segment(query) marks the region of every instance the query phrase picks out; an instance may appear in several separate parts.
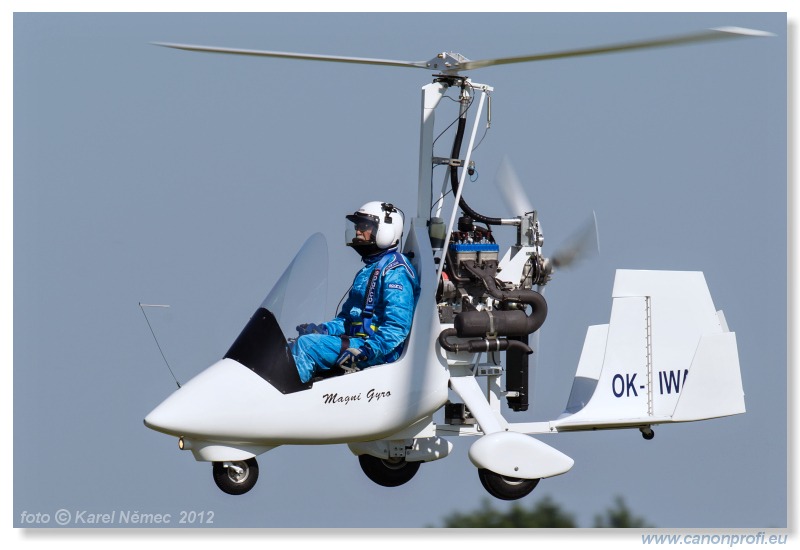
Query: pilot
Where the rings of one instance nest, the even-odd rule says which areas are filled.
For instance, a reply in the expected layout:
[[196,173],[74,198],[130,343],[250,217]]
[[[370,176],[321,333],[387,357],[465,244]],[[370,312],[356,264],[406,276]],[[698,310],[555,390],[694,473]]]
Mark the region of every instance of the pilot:
[[305,384],[316,375],[327,373],[338,374],[352,372],[374,365],[397,361],[410,330],[420,288],[417,273],[406,257],[398,251],[403,230],[403,216],[393,205],[375,201],[364,205],[353,214],[347,215],[346,244],[359,253],[365,265],[356,275],[346,300],[336,318],[324,324],[304,324],[297,327],[299,336],[291,350],[301,379]]

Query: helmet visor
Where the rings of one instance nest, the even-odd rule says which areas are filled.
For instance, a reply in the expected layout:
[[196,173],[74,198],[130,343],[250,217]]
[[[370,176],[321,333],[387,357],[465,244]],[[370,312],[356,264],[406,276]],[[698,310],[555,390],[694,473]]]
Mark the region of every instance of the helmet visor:
[[347,246],[356,246],[376,243],[375,242],[378,226],[378,220],[376,216],[361,213],[358,213],[347,216],[345,236]]

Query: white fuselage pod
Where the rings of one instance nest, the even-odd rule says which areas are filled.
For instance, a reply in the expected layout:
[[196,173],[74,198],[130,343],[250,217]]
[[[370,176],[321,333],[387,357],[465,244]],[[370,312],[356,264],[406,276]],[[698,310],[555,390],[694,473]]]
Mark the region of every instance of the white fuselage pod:
[[439,329],[438,317],[434,308],[435,273],[430,246],[425,231],[416,232],[413,221],[406,245],[421,279],[421,293],[411,332],[401,358],[396,362],[369,368],[356,373],[316,381],[307,389],[284,393],[246,366],[230,358],[222,359],[186,383],[145,417],[145,425],[154,430],[201,443],[229,444],[233,448],[261,447],[266,448],[284,444],[326,444],[375,440],[393,435],[442,407],[448,398],[448,375],[446,361],[436,351],[435,342]]
[[446,384],[424,385],[411,371],[411,362],[389,364],[371,368],[354,374],[318,381],[308,390],[284,394],[244,366],[230,359],[222,359],[188,382],[147,415],[144,423],[152,429],[172,435],[198,440],[274,446],[284,444],[323,444],[378,439],[392,434],[439,408],[446,398]]

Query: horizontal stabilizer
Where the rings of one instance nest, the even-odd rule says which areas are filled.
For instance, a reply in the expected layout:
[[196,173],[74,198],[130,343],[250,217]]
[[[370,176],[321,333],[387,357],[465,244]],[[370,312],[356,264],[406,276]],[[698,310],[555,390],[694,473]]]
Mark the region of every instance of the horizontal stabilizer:
[[559,431],[644,426],[661,423],[701,420],[743,413],[745,409],[735,334],[729,331],[722,312],[716,312],[702,272],[687,272],[617,270],[609,324],[589,327],[571,392],[564,413],[550,424]]

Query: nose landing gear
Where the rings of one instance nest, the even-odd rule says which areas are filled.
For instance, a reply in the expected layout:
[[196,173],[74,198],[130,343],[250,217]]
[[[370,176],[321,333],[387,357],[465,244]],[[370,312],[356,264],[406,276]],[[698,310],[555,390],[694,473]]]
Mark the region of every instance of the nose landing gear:
[[215,482],[219,489],[228,494],[235,495],[240,495],[245,493],[252,489],[258,478],[259,468],[255,458],[253,457],[244,461],[235,461],[213,462],[213,477]]

